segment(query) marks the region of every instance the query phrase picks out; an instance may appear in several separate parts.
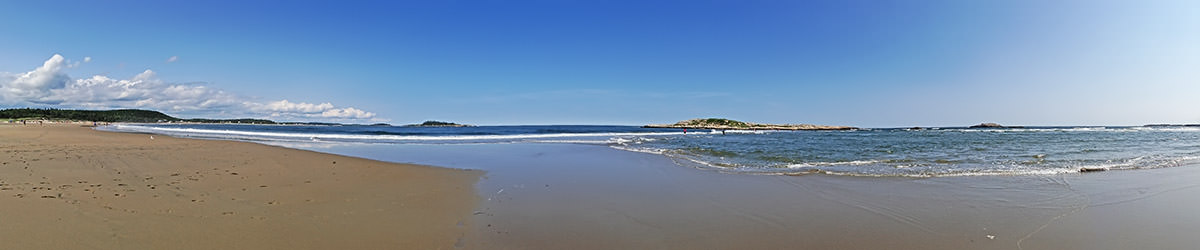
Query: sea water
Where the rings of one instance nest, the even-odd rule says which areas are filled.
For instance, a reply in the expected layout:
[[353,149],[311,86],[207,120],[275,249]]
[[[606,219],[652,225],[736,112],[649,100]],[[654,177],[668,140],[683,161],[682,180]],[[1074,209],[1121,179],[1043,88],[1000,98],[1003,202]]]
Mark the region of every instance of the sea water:
[[1050,175],[1078,172],[1082,169],[1097,170],[1132,170],[1180,166],[1200,162],[1200,127],[1168,126],[1146,127],[1036,127],[1013,129],[937,128],[917,129],[866,129],[842,131],[768,131],[653,129],[634,126],[588,126],[576,125],[447,127],[273,125],[209,124],[118,124],[99,128],[110,131],[151,133],[190,138],[241,140],[318,150],[324,146],[355,144],[402,144],[406,145],[503,144],[526,143],[553,144],[582,144],[609,147],[629,151],[662,155],[681,165],[736,174],[817,174],[884,177],[889,176],[924,177],[991,175]]

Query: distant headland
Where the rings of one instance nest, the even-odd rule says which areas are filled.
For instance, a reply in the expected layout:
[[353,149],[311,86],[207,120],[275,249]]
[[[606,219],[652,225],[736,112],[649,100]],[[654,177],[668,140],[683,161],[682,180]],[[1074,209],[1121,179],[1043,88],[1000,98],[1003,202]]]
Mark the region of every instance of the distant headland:
[[[179,118],[168,115],[158,111],[137,109],[93,110],[47,109],[21,108],[0,110],[0,122],[37,121],[77,121],[115,123],[190,123],[213,124],[249,124],[272,125],[355,125],[349,124],[322,122],[279,122],[265,119],[245,118],[235,119]],[[423,123],[404,125],[408,127],[473,127],[469,125],[438,121],[427,121]],[[368,126],[392,126],[386,123],[375,123]]]
[[240,119],[206,119],[202,118],[188,119],[177,118],[162,113],[158,111],[133,109],[101,110],[82,110],[18,108],[0,110],[0,119],[15,120],[67,120],[74,121],[107,122],[150,123],[164,123],[168,122],[179,123],[232,123],[255,124],[281,124],[271,120],[246,118]]
[[846,126],[836,126],[803,124],[762,124],[746,122],[720,118],[708,118],[704,119],[694,119],[682,121],[672,124],[654,124],[642,126],[645,128],[667,128],[700,129],[737,130],[853,130],[859,128]]

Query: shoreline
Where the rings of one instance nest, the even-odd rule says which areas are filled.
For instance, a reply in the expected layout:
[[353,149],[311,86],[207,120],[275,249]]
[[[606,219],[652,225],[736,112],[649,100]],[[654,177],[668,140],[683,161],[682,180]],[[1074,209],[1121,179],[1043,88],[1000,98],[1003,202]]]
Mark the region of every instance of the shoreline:
[[[1200,209],[1200,190],[1193,180],[1200,177],[1200,165],[1128,171],[1018,176],[972,176],[927,178],[818,175],[791,176],[731,174],[679,166],[667,157],[591,145],[531,143],[518,144],[422,145],[357,145],[320,149],[329,152],[383,160],[485,170],[489,175],[477,185],[477,191],[484,199],[476,219],[475,236],[466,242],[467,249],[948,249],[1123,249],[1151,246],[1158,249],[1185,249],[1200,243],[1188,234],[1200,228],[1200,218],[1192,212]],[[1125,227],[1134,224],[1150,234]]]
[[[477,174],[485,173],[468,191],[475,197],[476,210],[465,218],[452,248],[466,249],[865,249],[885,248],[904,249],[1123,249],[1138,248],[1185,249],[1200,243],[1187,234],[1200,229],[1200,218],[1191,211],[1200,210],[1200,190],[1193,180],[1200,178],[1200,165],[1123,171],[1045,175],[915,177],[870,177],[815,174],[799,176],[733,174],[682,166],[670,157],[589,144],[526,143],[508,144],[353,144],[273,146],[249,143],[284,150],[294,149],[389,162],[468,169]],[[244,143],[236,141],[212,140],[217,142]]]
[[483,175],[483,171],[395,163],[246,142],[179,138],[143,134],[100,131],[75,125],[0,125],[0,149],[7,153],[0,157],[0,213],[5,214],[0,231],[0,249],[285,249],[388,248],[449,249],[471,237],[472,215],[480,200],[473,187]]

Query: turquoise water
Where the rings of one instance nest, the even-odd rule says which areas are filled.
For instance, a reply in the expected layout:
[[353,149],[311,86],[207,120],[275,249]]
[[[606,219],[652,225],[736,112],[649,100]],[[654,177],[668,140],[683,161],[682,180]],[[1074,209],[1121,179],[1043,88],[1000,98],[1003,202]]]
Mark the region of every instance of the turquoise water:
[[686,133],[678,129],[649,129],[632,126],[488,126],[457,128],[435,128],[372,126],[278,126],[187,124],[123,124],[100,128],[104,130],[154,133],[185,137],[255,141],[278,145],[301,145],[305,148],[320,150],[321,145],[363,144],[502,144],[525,143],[560,144],[585,144],[660,155],[671,158],[681,165],[732,173],[765,174],[828,174],[833,175],[926,177],[988,175],[1047,175],[1075,173],[1081,169],[1126,170],[1171,167],[1200,162],[1200,127],[1046,127],[1011,129],[936,128],[932,129],[869,129],[846,131],[692,131]]

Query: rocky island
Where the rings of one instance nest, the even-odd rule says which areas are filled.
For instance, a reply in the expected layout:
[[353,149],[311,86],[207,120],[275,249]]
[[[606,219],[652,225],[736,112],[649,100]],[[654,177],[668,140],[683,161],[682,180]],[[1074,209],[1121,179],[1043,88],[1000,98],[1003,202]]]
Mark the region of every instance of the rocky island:
[[420,124],[414,124],[404,125],[407,127],[473,127],[473,125],[459,124],[450,122],[434,121],[426,121]]
[[846,126],[833,126],[805,124],[761,124],[718,118],[708,118],[706,119],[694,119],[678,122],[674,124],[654,124],[642,126],[645,128],[671,128],[694,129],[742,130],[851,130],[859,128]]
[[1009,128],[1024,128],[1024,126],[1006,126],[995,123],[982,123],[980,124],[967,127],[970,128],[994,128],[998,129]]

